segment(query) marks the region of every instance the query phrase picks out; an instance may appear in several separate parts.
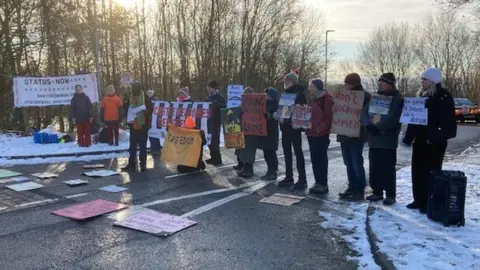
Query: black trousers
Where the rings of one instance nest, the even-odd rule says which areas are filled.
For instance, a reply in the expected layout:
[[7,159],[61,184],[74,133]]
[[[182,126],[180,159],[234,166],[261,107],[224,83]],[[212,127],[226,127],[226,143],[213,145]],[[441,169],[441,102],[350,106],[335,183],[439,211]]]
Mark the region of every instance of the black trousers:
[[412,181],[413,197],[416,204],[421,208],[426,208],[428,199],[428,180],[430,171],[435,170],[441,170],[445,152],[448,143],[428,144],[425,142],[413,143],[412,160]]
[[278,160],[277,155],[275,150],[263,150],[264,156],[268,169],[269,172],[277,172],[278,170]]
[[293,178],[293,164],[292,149],[292,145],[296,157],[296,161],[297,169],[299,176],[299,181],[306,181],[305,163],[304,156],[302,149],[302,142],[301,131],[292,129],[282,132],[282,145],[285,157],[286,177],[289,178]]
[[210,153],[212,161],[215,163],[221,163],[222,161],[219,144],[220,144],[220,130],[213,130],[211,136],[211,143],[209,146]]
[[141,165],[145,165],[146,163],[146,159],[147,155],[146,152],[146,148],[148,137],[148,130],[144,129],[137,129],[132,128],[130,129],[129,150],[129,164],[131,165],[135,165],[137,160],[137,150],[139,147],[139,160]]
[[369,148],[369,162],[370,186],[373,190],[374,194],[377,195],[383,196],[383,191],[385,191],[387,197],[396,197],[396,171],[397,153],[397,149],[391,149]]

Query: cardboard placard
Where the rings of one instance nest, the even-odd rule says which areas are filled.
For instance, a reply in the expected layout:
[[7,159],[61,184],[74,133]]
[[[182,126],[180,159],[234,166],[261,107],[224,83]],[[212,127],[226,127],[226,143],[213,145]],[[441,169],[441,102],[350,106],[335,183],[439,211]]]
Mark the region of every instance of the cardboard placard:
[[387,116],[392,102],[392,97],[390,96],[376,95],[372,95],[370,100],[368,113],[370,117],[371,123],[375,124],[379,122]]
[[9,185],[5,187],[16,191],[25,191],[29,190],[38,189],[43,187],[44,186],[35,182],[29,181],[31,182],[27,182],[19,184]]
[[224,135],[225,147],[227,148],[244,149],[245,145],[245,141],[244,134],[242,131],[241,116],[242,112],[240,107],[236,107],[232,108],[222,109],[222,119]]
[[280,98],[278,107],[277,112],[280,118],[286,119],[290,119],[291,115],[292,107],[295,102],[297,94],[286,93],[282,93]]
[[83,220],[115,211],[129,207],[128,205],[113,202],[100,199],[96,200],[83,203],[78,204],[51,212],[56,215],[70,218],[74,220]]
[[71,186],[83,185],[88,184],[88,181],[81,179],[76,179],[72,180],[64,181],[62,182],[68,185]]
[[200,151],[203,151],[202,146],[202,141],[201,137],[200,130],[182,128],[171,125],[169,125],[167,136],[162,151],[161,159],[166,162],[170,162],[178,165],[182,165],[195,168],[198,164],[200,156]]
[[260,202],[264,203],[280,205],[285,206],[290,206],[303,200],[305,197],[290,195],[278,193],[266,198],[263,198]]
[[294,105],[292,108],[291,116],[292,126],[294,128],[300,128],[307,129],[311,128],[311,106],[305,105]]
[[106,167],[102,164],[87,164],[82,166],[84,167],[82,168],[87,169],[91,169],[102,168]]
[[334,103],[333,110],[332,125],[331,132],[336,134],[343,135],[350,137],[360,137],[360,127],[361,129],[360,117],[363,107],[365,93],[364,91],[348,90],[337,90],[334,95]]
[[242,94],[242,130],[245,136],[246,135],[263,136],[267,136],[267,122],[265,117],[266,109],[266,96],[263,92],[262,94]]
[[43,173],[39,173],[31,174],[32,176],[37,178],[40,179],[44,179],[57,178],[58,176],[58,174],[54,174],[49,172],[45,172]]
[[110,186],[106,186],[98,189],[100,190],[108,192],[115,193],[122,192],[128,190],[128,188],[115,185],[108,185]]
[[107,177],[115,175],[118,175],[119,173],[115,171],[109,170],[97,170],[93,171],[85,172],[82,174],[86,176],[100,178]]
[[401,117],[400,122],[405,124],[426,125],[428,124],[428,109],[425,104],[427,98],[423,97],[408,97],[404,99],[404,104]]
[[0,169],[0,179],[13,177],[22,175],[22,173],[19,173],[17,172],[4,169]]
[[243,90],[243,85],[229,85],[227,89],[227,96],[228,100],[227,103],[227,108],[239,107],[241,104],[241,97]]

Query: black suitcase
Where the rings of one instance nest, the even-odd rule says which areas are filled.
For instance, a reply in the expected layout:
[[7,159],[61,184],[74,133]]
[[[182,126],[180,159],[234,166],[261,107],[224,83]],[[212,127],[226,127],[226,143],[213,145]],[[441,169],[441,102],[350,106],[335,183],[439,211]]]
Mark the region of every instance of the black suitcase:
[[465,222],[464,215],[464,211],[467,179],[462,171],[432,171],[429,176],[427,214],[429,218],[435,221],[442,222],[446,226],[453,225],[464,226]]

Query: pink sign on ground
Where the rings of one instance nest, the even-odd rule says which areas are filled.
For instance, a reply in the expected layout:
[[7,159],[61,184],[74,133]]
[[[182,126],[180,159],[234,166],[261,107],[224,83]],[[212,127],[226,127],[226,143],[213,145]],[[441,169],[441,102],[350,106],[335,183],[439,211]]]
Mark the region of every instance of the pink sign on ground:
[[115,211],[129,207],[128,205],[107,201],[105,200],[99,199],[97,200],[91,201],[84,203],[78,204],[62,209],[57,210],[52,212],[53,214],[61,216],[68,217],[75,220],[83,220],[97,216],[107,213]]
[[158,212],[153,210],[148,209],[136,214],[134,214],[121,221],[115,222],[114,225],[120,226],[156,235],[167,236],[189,227],[198,223],[179,216],[175,216],[163,213]]

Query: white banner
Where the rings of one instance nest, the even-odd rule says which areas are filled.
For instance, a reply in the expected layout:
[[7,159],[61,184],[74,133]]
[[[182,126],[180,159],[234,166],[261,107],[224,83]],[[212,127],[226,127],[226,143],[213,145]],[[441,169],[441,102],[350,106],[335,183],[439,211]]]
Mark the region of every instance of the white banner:
[[70,105],[70,102],[75,91],[75,85],[82,85],[83,90],[93,103],[99,102],[99,97],[97,79],[95,74],[85,74],[83,75],[53,77],[15,77],[13,89],[14,91],[14,103],[15,107],[37,107],[63,105]]
[[227,97],[228,99],[227,104],[227,108],[237,107],[241,106],[241,97],[243,90],[243,86],[241,85],[229,85],[227,91]]
[[155,101],[153,111],[151,128],[149,131],[149,137],[157,138],[164,140],[166,136],[166,130],[168,123],[177,126],[182,126],[187,116],[190,116],[194,118],[198,127],[206,133],[207,144],[210,144],[211,138],[211,131],[208,130],[207,122],[210,115],[210,102],[177,102]]

